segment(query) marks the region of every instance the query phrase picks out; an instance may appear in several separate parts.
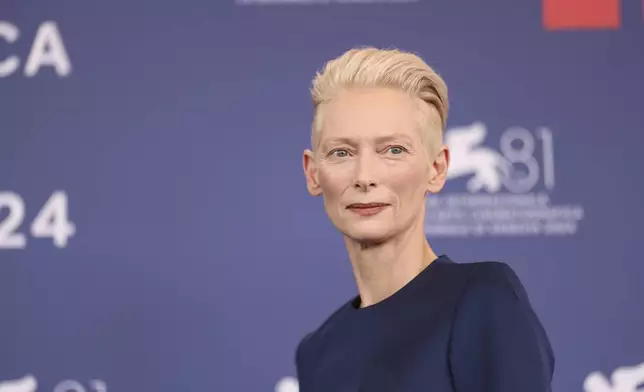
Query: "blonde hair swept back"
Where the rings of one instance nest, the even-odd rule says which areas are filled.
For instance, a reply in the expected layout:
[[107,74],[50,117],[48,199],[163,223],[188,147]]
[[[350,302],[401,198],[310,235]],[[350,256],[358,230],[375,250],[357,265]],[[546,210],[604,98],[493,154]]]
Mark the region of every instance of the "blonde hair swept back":
[[[441,140],[446,127],[449,106],[447,85],[444,80],[418,55],[396,49],[380,49],[373,47],[360,47],[348,50],[340,56],[326,63],[321,72],[317,72],[312,84],[311,93],[314,110],[311,141],[312,148],[317,148],[318,134],[323,124],[323,106],[344,90],[355,88],[390,88],[405,92],[418,103],[421,136],[430,150],[438,147],[429,142],[437,137]],[[439,118],[439,125],[435,120],[436,112]],[[436,131],[438,135],[431,134]]]

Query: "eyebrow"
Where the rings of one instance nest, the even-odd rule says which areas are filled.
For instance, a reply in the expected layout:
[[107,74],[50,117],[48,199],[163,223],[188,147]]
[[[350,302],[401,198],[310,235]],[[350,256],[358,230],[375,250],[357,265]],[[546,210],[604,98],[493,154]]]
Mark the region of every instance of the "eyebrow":
[[336,138],[331,138],[324,141],[321,145],[323,149],[327,149],[329,145],[342,144],[353,144],[353,140],[349,138],[342,138],[344,137],[339,138],[335,137]]
[[[404,134],[400,133],[389,135],[375,138],[376,144],[380,144],[391,141],[399,139],[408,144],[413,144],[412,139],[408,136]],[[337,137],[328,139],[322,143],[322,146],[325,150],[329,145],[336,144],[355,144],[355,140],[350,138],[342,137]]]
[[409,144],[412,144],[413,142],[411,138],[405,134],[399,133],[398,133],[390,135],[377,138],[376,137],[376,142],[379,144],[385,142],[394,141],[392,140],[400,139],[405,142]]

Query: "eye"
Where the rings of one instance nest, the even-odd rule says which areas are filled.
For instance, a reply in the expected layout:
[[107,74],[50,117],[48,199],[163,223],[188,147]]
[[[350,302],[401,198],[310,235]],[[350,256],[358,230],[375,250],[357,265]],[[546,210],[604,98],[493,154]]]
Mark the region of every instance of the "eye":
[[339,158],[343,158],[349,156],[349,152],[345,149],[334,149],[336,150],[332,150],[329,154],[330,156],[334,156]]
[[403,147],[401,146],[392,146],[387,149],[387,151],[388,151],[395,155],[399,155],[406,151],[407,150]]

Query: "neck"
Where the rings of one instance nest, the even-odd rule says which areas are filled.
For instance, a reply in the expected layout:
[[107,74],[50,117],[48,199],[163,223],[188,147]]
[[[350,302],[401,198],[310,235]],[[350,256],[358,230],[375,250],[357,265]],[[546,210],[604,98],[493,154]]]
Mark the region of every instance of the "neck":
[[345,241],[351,262],[360,297],[360,307],[366,307],[382,301],[399,290],[413,279],[437,258],[426,238],[421,223],[420,227],[415,227],[399,236],[378,244],[365,244],[345,237]]

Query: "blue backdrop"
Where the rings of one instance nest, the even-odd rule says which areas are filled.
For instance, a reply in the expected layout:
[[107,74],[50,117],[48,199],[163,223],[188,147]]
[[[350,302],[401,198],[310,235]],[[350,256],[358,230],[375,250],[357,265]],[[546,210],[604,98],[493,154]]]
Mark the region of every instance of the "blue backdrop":
[[[427,233],[436,250],[458,261],[501,260],[511,265],[523,281],[553,343],[557,361],[554,386],[557,392],[633,392],[644,389],[644,265],[642,261],[644,106],[644,25],[640,0],[459,1],[433,0],[360,2],[299,0],[285,1],[112,0],[108,2],[20,0],[0,3],[0,392],[209,391],[297,391],[293,354],[300,337],[357,292],[342,241],[325,214],[321,199],[307,196],[301,165],[301,151],[308,146],[312,110],[308,91],[313,74],[328,60],[357,45],[392,46],[419,53],[447,80],[452,105],[446,138],[453,150],[454,166],[445,192],[428,200]],[[522,177],[503,177],[495,167],[510,163]]]

